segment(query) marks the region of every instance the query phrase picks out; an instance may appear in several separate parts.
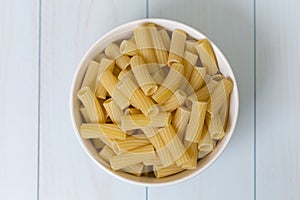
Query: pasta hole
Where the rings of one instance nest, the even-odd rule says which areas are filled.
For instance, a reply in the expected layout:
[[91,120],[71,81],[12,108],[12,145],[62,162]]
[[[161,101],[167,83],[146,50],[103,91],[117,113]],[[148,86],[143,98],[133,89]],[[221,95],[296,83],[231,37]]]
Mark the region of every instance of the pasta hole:
[[157,89],[158,88],[157,85],[151,87],[146,91],[146,95],[149,96],[153,94]]

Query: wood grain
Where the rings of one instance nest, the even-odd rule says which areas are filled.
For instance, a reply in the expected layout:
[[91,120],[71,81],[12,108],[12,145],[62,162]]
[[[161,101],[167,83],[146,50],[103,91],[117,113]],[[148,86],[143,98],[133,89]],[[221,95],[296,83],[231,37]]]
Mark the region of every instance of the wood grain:
[[276,200],[283,199],[296,200],[300,199],[300,153],[299,140],[300,104],[299,76],[300,70],[299,54],[300,50],[300,24],[299,1],[282,1],[278,0],[272,1],[269,0],[265,1],[258,1],[256,10],[257,12],[257,84],[257,131],[256,135],[257,141],[257,200],[270,199]]
[[244,199],[249,200],[254,198],[254,154],[254,87],[254,41],[253,0],[240,1],[236,0],[222,1],[221,0],[211,1],[199,0],[201,1],[159,0],[149,0],[149,17],[167,18],[180,21],[189,25],[199,30],[205,34],[216,43],[228,59],[231,64],[237,79],[240,95],[240,107],[239,120],[234,134],[232,140],[225,151],[217,161],[208,169],[198,176],[189,181],[177,185],[160,188],[149,188],[149,200],[166,199],[182,199],[183,196],[187,199],[231,199],[235,200]]
[[77,140],[73,131],[69,113],[69,95],[71,88],[71,81],[78,63],[85,52],[92,44],[97,39],[112,28],[125,22],[139,18],[144,18],[146,10],[145,2],[136,0],[129,3],[120,0],[116,1],[104,0],[106,1],[84,1],[76,0],[71,2],[67,1],[53,0],[55,1],[43,1],[42,6],[42,38],[41,65],[42,69],[41,74],[41,149],[40,156],[41,160],[40,165],[40,199],[109,199],[145,199],[145,187],[132,185],[116,179],[108,175],[96,166],[86,154]]
[[1,93],[0,100],[0,199],[36,199],[37,185],[37,146],[38,124],[38,0],[25,1],[9,0],[11,1],[0,1],[0,89]]

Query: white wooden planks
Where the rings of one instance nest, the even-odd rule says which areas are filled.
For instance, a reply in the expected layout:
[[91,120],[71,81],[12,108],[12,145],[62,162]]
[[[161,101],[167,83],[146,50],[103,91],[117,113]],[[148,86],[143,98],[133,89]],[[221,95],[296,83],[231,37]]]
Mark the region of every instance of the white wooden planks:
[[118,180],[106,174],[94,164],[86,154],[77,140],[73,131],[69,114],[69,96],[72,78],[78,63],[85,52],[100,36],[114,27],[125,22],[139,18],[145,18],[146,8],[145,2],[136,0],[129,3],[121,0],[115,1],[106,0],[104,1],[65,1],[55,0],[55,1],[42,1],[42,21],[41,82],[41,126],[40,179],[40,199],[112,199],[144,199],[146,196],[144,187],[132,185]]
[[257,146],[257,200],[269,199],[278,200],[283,199],[296,200],[300,199],[300,150],[299,143],[300,137],[299,133],[300,113],[300,94],[299,83],[300,63],[299,59],[300,45],[300,24],[299,1],[282,1],[278,0],[272,1],[268,0],[266,1],[257,1],[256,11],[257,15],[257,74],[256,72],[257,80],[257,132],[256,130]]
[[254,31],[253,0],[240,1],[236,0],[224,1],[199,1],[149,0],[149,17],[166,18],[180,21],[192,26],[206,34],[218,45],[230,62],[234,71],[239,85],[240,99],[240,112],[238,124],[232,139],[224,153],[221,156],[213,165],[202,174],[191,180],[177,185],[160,188],[153,187],[148,190],[150,200],[165,199],[182,199],[183,197],[187,199],[228,199],[237,200],[242,199],[249,200],[254,198],[254,113],[254,54]]
[[8,1],[0,1],[0,89],[1,93],[0,102],[0,199],[36,199],[37,189],[37,146],[38,124],[38,1],[34,0],[28,1],[6,0]]

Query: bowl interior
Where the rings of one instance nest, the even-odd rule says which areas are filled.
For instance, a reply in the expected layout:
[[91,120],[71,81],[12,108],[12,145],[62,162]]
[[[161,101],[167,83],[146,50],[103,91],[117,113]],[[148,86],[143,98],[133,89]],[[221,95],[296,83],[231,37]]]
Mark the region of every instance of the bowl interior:
[[79,132],[79,128],[82,122],[80,111],[79,112],[80,103],[76,96],[77,93],[80,88],[83,79],[88,66],[89,61],[93,59],[98,54],[103,51],[108,44],[125,39],[129,39],[133,34],[133,30],[140,25],[151,22],[156,24],[170,31],[173,31],[179,28],[184,30],[193,38],[198,39],[207,38],[207,37],[194,29],[178,22],[168,20],[156,19],[145,19],[131,22],[118,27],[108,33],[99,39],[88,51],[82,59],[79,65],[73,81],[73,85],[71,93],[71,115],[75,132],[81,144],[88,154],[95,162],[99,166],[112,175],[122,179],[136,184],[147,185],[162,185],[174,183],[187,179],[201,172],[214,162],[224,149],[228,143],[232,135],[237,120],[239,103],[237,85],[234,75],[229,64],[224,56],[218,48],[212,43],[219,65],[220,70],[225,77],[230,77],[234,84],[234,87],[231,96],[229,114],[225,137],[221,140],[213,151],[207,156],[199,161],[195,170],[187,170],[169,177],[159,179],[148,177],[136,177],[136,176],[121,172],[114,172],[102,164],[100,163],[104,163],[98,155],[96,150],[93,146],[90,141],[81,139]]

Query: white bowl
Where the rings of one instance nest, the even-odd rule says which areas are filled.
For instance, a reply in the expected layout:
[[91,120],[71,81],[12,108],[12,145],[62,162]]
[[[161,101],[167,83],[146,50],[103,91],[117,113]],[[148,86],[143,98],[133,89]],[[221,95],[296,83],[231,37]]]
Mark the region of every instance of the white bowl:
[[213,152],[212,152],[198,162],[196,170],[186,170],[180,173],[167,177],[159,179],[148,177],[139,177],[121,172],[115,172],[106,167],[99,162],[100,158],[90,141],[84,140],[80,137],[79,128],[82,123],[82,120],[79,109],[80,103],[76,96],[77,93],[80,87],[89,62],[91,60],[98,54],[103,51],[106,46],[111,43],[120,40],[128,38],[133,35],[133,31],[136,27],[150,22],[158,25],[168,30],[173,31],[176,29],[182,29],[195,39],[208,38],[198,31],[184,24],[174,21],[162,19],[143,19],[141,20],[133,21],[122,25],[112,30],[103,36],[98,40],[93,45],[82,58],[78,66],[73,80],[70,99],[70,105],[71,117],[75,133],[81,145],[91,159],[103,170],[114,177],[118,178],[127,182],[145,186],[159,186],[168,185],[181,182],[189,179],[201,173],[213,163],[220,155],[224,150],[228,143],[232,135],[237,122],[239,105],[239,98],[237,84],[231,68],[228,62],[222,53],[215,44],[212,43],[219,65],[220,70],[225,77],[229,77],[233,81],[234,87],[232,93],[231,93],[230,108],[227,127],[225,136],[217,145]]

